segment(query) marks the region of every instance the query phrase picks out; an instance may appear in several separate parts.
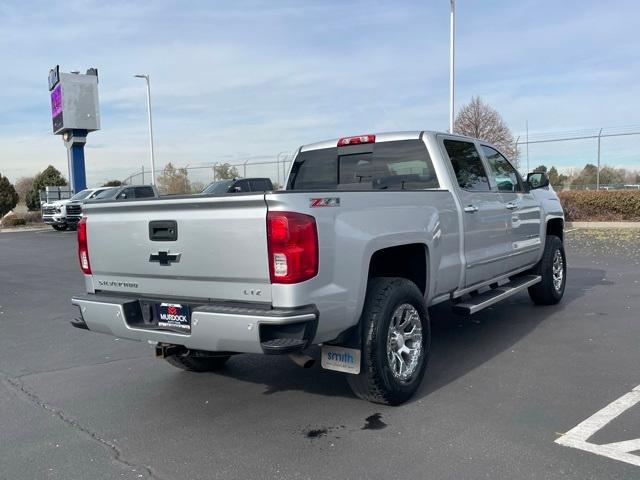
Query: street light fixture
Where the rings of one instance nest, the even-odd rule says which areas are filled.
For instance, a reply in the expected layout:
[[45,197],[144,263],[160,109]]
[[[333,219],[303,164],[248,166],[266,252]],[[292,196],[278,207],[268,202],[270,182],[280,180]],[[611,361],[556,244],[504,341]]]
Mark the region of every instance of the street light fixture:
[[151,181],[152,185],[155,185],[155,163],[154,152],[153,133],[152,118],[151,107],[150,84],[150,78],[148,74],[137,74],[133,77],[145,79],[146,83],[147,99],[148,121],[149,135],[150,149],[151,171]]

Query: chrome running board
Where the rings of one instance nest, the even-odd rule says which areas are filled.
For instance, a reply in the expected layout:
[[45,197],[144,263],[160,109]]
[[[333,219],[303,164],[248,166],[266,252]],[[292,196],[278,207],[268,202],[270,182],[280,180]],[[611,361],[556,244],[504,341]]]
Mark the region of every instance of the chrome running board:
[[517,277],[505,284],[487,291],[481,294],[474,296],[467,300],[454,304],[452,308],[454,313],[465,315],[470,315],[475,313],[503,300],[528,288],[540,282],[542,278],[538,275],[528,275]]

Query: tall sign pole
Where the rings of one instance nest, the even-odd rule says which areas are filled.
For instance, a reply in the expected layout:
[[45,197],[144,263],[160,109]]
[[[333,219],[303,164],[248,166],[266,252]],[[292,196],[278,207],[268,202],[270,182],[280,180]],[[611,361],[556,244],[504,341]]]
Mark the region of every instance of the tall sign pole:
[[455,0],[450,0],[450,85],[449,108],[449,133],[453,133],[454,129],[455,99],[455,21]]
[[151,181],[152,185],[156,185],[155,174],[155,167],[154,146],[153,135],[152,114],[151,105],[150,82],[150,78],[148,74],[138,74],[133,76],[137,78],[141,78],[145,79],[146,83],[147,104],[148,122],[149,136],[150,152],[151,174]]
[[49,88],[51,100],[53,134],[61,135],[67,149],[68,169],[69,182],[74,193],[86,189],[86,175],[84,150],[87,134],[100,129],[100,123],[98,97],[98,73],[96,68],[89,68],[85,74],[60,72],[60,68],[57,66],[49,71]]

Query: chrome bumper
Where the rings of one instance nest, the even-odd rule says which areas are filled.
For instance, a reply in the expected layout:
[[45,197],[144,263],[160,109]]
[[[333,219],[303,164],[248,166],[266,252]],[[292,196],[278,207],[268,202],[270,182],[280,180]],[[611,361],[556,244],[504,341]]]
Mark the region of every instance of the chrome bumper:
[[[137,298],[110,296],[102,294],[87,294],[72,297],[72,304],[79,307],[82,319],[89,330],[108,334],[121,338],[181,345],[191,349],[245,353],[264,353],[261,344],[261,326],[273,326],[303,323],[313,324],[313,338],[318,317],[315,307],[311,306],[292,309],[265,309],[252,306],[241,307],[212,304],[201,305],[192,309],[191,318],[191,330],[189,334],[146,328],[140,324],[136,313],[139,303]],[[180,302],[176,298],[170,300]]]
[[43,223],[44,223],[48,225],[65,225],[66,223],[66,217],[44,216],[42,217]]

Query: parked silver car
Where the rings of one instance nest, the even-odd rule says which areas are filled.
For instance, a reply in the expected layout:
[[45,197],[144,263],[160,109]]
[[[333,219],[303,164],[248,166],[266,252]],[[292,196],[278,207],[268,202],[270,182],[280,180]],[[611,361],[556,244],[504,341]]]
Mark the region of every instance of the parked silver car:
[[322,367],[345,372],[353,391],[364,400],[396,405],[407,400],[419,388],[429,357],[431,336],[427,306],[449,301],[454,314],[470,315],[526,289],[536,304],[553,305],[562,299],[566,281],[566,262],[563,243],[564,218],[561,206],[544,173],[531,174],[525,181],[497,147],[480,140],[439,132],[413,131],[348,137],[302,146],[295,156],[285,191],[229,196],[191,196],[88,204],[78,231],[80,265],[84,274],[87,293],[72,298],[81,311],[75,326],[124,338],[154,342],[157,354],[179,368],[197,371],[219,370],[231,355],[242,353],[289,354],[297,363],[308,366],[312,361],[303,351],[312,344],[322,344]]

